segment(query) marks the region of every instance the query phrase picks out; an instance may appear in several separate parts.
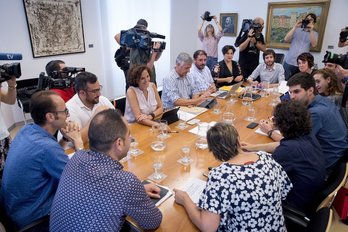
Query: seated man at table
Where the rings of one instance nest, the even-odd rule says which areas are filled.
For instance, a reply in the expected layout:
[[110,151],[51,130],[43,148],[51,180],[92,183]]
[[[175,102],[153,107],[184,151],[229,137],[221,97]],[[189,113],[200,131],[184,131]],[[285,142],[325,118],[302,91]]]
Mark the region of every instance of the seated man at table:
[[[311,117],[309,111],[303,103],[296,101],[284,101],[276,106],[273,113],[273,122],[276,128],[278,128],[284,137],[280,142],[280,144],[274,151],[272,156],[285,170],[293,185],[293,188],[288,195],[285,202],[289,205],[303,212],[308,213],[313,212],[313,200],[315,199],[316,193],[320,190],[324,183],[327,172],[325,166],[326,159],[315,136],[311,131]],[[242,147],[247,150],[266,150],[262,145],[254,145],[243,142]]]
[[261,83],[266,81],[269,83],[269,87],[277,86],[280,82],[285,80],[284,73],[284,69],[282,65],[278,63],[275,63],[275,59],[276,55],[273,49],[267,49],[263,54],[264,63],[258,65],[256,69],[251,74],[248,79],[249,82],[253,82],[257,84],[259,82],[255,81],[259,76]]
[[126,216],[130,216],[144,229],[155,229],[160,225],[162,218],[162,214],[149,197],[154,197],[159,198],[159,189],[156,185],[152,184],[143,185],[135,175],[129,172],[122,170],[123,166],[119,161],[126,156],[131,142],[131,136],[125,120],[116,110],[109,109],[99,113],[92,119],[88,133],[90,150],[75,153],[63,172],[52,207],[50,225],[50,231],[120,231]]
[[193,61],[189,54],[185,53],[180,53],[176,59],[176,64],[174,69],[170,72],[168,76],[163,79],[162,101],[165,109],[170,109],[176,106],[185,106],[198,105],[208,98],[209,94],[205,93],[200,95],[199,91],[194,82],[193,77],[189,72],[192,65]]
[[[315,94],[315,79],[309,74],[304,72],[300,72],[291,77],[287,83],[292,101],[298,101],[306,105],[311,115],[312,125],[312,131],[318,140],[325,156],[326,156],[326,161],[325,165],[328,171],[343,155],[345,150],[348,149],[347,132],[345,129],[345,124],[338,109],[334,103],[325,97]],[[264,132],[268,134],[270,138],[279,141],[282,137],[277,133],[273,133],[274,129],[272,124],[268,121],[262,121],[260,124]]]
[[83,141],[87,141],[89,123],[93,116],[99,112],[106,109],[114,108],[110,101],[105,97],[101,95],[102,85],[100,85],[98,80],[96,76],[92,73],[88,72],[80,72],[75,78],[75,87],[76,93],[67,103],[67,107],[69,110],[70,116],[68,118],[78,123],[81,129],[81,133]]
[[216,92],[216,87],[213,79],[211,73],[210,69],[206,66],[207,58],[207,53],[203,50],[197,50],[193,55],[194,61],[194,65],[191,66],[190,72],[193,76],[194,81],[197,88],[199,92],[204,93],[206,90],[210,93]]
[[60,177],[67,162],[68,158],[63,149],[53,136],[59,129],[65,137],[72,141],[76,150],[82,149],[83,145],[78,126],[74,123],[66,121],[69,113],[62,98],[56,93],[52,91],[40,91],[32,95],[31,100],[31,116],[34,121],[34,124],[28,124],[19,131],[11,145],[5,165],[1,191],[1,202],[5,209],[6,213],[20,230],[30,225],[37,224],[33,227],[31,227],[32,231],[48,231],[48,226],[50,210]]

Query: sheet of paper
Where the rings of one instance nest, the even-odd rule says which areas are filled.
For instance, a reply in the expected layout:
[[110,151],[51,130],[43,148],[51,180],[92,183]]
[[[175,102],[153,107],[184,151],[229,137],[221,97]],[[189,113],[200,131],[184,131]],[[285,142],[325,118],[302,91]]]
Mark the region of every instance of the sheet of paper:
[[190,178],[185,184],[183,189],[182,190],[188,193],[188,194],[194,203],[198,203],[200,196],[202,193],[206,185],[206,181],[201,180],[197,178]]
[[196,115],[196,116],[201,114],[207,111],[208,109],[201,107],[188,107],[182,106],[179,111],[181,111],[189,113]]
[[287,81],[282,81],[279,86],[278,89],[279,93],[283,93],[282,94],[286,93],[289,89],[289,87],[287,85]]
[[205,126],[204,128],[206,129],[202,130],[199,130],[199,126],[197,126],[193,128],[190,130],[188,131],[191,133],[201,136],[206,136],[207,130],[211,127],[215,125],[216,123],[217,122],[213,121],[207,124],[210,126]]
[[198,115],[194,114],[193,114],[183,111],[180,109],[177,113],[180,120],[186,121],[186,122],[196,117]]

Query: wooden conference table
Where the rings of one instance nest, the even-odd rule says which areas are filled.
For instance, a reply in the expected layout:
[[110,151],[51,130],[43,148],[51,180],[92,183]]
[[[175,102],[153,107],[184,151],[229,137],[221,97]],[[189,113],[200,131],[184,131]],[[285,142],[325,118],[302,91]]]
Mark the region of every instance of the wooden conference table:
[[[179,124],[179,121],[170,125],[171,130],[179,131],[179,133],[170,133],[170,137],[166,139],[167,148],[161,153],[164,159],[163,173],[168,176],[159,183],[172,189],[175,188],[181,189],[190,178],[198,178],[206,181],[207,180],[202,173],[208,173],[208,167],[213,166],[217,166],[219,163],[207,149],[203,150],[195,148],[196,135],[189,132],[189,130],[195,127],[190,125],[184,130],[180,130],[175,127]],[[138,146],[144,153],[123,163],[124,169],[136,174],[140,180],[144,180],[153,173],[152,165],[154,156],[159,154],[150,148],[151,142],[155,141],[155,136],[150,128],[139,124],[130,124],[130,130],[132,135],[139,144]],[[198,231],[198,229],[192,224],[183,207],[174,202],[174,195],[160,205],[159,208],[163,214],[163,219],[161,225],[156,231]],[[240,98],[237,102],[229,107],[236,116],[235,126],[239,132],[240,140],[252,143],[261,143],[272,142],[268,137],[255,133],[256,129],[248,129],[246,126],[250,123],[244,119],[247,113],[247,107],[242,105]],[[269,105],[272,96],[264,97],[252,103],[256,110],[256,121],[270,117],[273,111],[273,107]],[[223,107],[221,114],[214,114],[212,109],[196,117],[202,122],[221,121],[222,113],[224,112],[224,107],[227,103],[227,100],[218,99],[219,104]],[[189,145],[191,149],[191,157],[194,161],[188,166],[184,166],[176,161],[181,158],[181,148],[185,145]]]

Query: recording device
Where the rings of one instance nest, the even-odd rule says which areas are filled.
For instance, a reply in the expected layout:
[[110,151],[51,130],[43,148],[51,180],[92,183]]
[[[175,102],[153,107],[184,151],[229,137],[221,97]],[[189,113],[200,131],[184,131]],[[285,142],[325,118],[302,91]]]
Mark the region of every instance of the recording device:
[[340,65],[344,68],[348,68],[348,59],[347,54],[336,54],[329,51],[326,51],[326,53],[324,57],[323,63],[334,63]]
[[[126,30],[122,30],[121,33],[120,40],[120,44],[121,46],[125,46],[129,48],[137,48],[146,50],[150,50],[152,49],[155,42],[151,40],[154,38],[165,39],[165,36],[156,33],[152,33],[146,30],[137,29],[135,28],[131,28],[133,29]],[[165,50],[166,44],[166,42],[162,41],[158,43],[160,43],[160,48],[154,50],[157,51],[161,51]]]
[[255,41],[260,41],[261,39],[262,25],[258,23],[256,23],[251,19],[243,19],[243,20],[240,32],[237,38],[236,37],[235,46],[238,47],[239,47],[241,38],[243,33],[248,33],[250,29],[253,29],[254,33],[253,37],[257,40]]
[[39,76],[38,87],[39,90],[50,89],[54,88],[57,89],[63,89],[70,88],[74,83],[74,77],[80,72],[86,71],[85,70],[85,68],[71,67],[66,67],[59,71],[54,71],[52,72],[52,76],[45,76],[45,72],[41,72]]
[[303,19],[301,24],[301,28],[306,29],[304,28],[308,28],[307,27],[310,22],[310,20],[308,19]]
[[208,11],[207,11],[200,17],[204,20],[210,22],[214,17],[215,16],[210,16],[210,12]]
[[340,33],[340,35],[339,39],[341,43],[343,43],[347,41],[348,37],[348,27],[345,27],[345,29],[344,27]]
[[[20,63],[16,62],[17,63],[8,63],[1,65],[0,66],[0,83],[1,83],[10,79],[11,79],[12,76],[14,76],[18,79],[21,75],[21,70]],[[22,54],[18,53],[0,53],[0,60],[22,60]]]

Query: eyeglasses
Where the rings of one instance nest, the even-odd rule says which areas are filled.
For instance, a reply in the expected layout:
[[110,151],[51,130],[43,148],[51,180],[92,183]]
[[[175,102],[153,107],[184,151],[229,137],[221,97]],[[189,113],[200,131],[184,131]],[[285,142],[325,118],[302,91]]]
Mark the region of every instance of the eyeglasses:
[[84,91],[90,92],[94,94],[100,93],[103,87],[101,84],[98,89],[91,90],[87,90],[87,89]]
[[54,111],[53,113],[57,114],[60,113],[65,113],[67,116],[69,114],[69,110],[66,108],[65,110],[59,111]]

